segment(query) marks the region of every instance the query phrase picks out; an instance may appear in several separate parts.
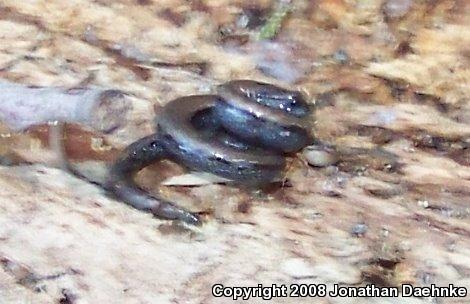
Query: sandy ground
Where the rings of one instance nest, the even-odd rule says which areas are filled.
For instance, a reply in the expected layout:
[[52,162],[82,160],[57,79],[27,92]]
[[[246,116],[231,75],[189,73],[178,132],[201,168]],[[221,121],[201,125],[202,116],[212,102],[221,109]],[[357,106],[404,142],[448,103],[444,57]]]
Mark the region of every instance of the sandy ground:
[[[406,283],[420,286],[453,284],[470,288],[470,7],[467,1],[423,1],[399,0],[377,1],[291,1],[291,10],[274,40],[260,40],[256,37],[275,5],[270,1],[96,0],[61,1],[57,0],[16,1],[0,0],[0,77],[5,81],[31,86],[70,88],[91,87],[124,91],[133,104],[126,120],[106,135],[75,124],[67,129],[66,151],[69,159],[89,175],[98,177],[100,170],[128,143],[152,132],[154,116],[160,106],[180,95],[210,93],[214,85],[232,79],[249,78],[301,89],[317,107],[314,134],[327,145],[338,161],[327,166],[309,167],[303,154],[291,159],[285,186],[261,193],[213,183],[197,186],[156,186],[156,181],[185,172],[171,163],[147,169],[139,176],[139,183],[151,191],[157,191],[190,209],[204,213],[206,224],[198,229],[158,220],[107,197],[100,187],[57,168],[57,156],[46,146],[47,126],[32,127],[24,133],[11,132],[14,126],[0,125],[0,303],[228,303],[228,299],[212,297],[211,285],[244,286],[303,283],[361,285],[396,286]],[[277,298],[274,303],[469,303],[470,295],[465,298]],[[260,298],[235,303],[265,303]]]

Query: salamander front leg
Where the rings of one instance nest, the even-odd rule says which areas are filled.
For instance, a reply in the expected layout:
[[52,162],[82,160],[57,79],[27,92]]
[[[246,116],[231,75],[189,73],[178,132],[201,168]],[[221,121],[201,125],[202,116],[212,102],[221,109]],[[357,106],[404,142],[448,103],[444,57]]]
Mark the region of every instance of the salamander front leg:
[[143,138],[137,141],[126,148],[116,162],[112,165],[107,182],[106,188],[118,198],[134,208],[148,212],[161,219],[180,220],[192,225],[200,225],[201,221],[198,216],[191,213],[183,209],[164,199],[151,195],[137,186],[134,181],[135,174],[145,167],[160,160],[165,159],[167,155],[162,145],[158,135],[154,134]]

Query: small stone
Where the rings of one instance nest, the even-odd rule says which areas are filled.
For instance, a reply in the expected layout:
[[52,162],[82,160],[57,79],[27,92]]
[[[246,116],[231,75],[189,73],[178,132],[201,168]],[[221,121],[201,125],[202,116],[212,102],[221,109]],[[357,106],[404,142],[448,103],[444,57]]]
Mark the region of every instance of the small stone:
[[384,11],[387,16],[391,18],[398,18],[402,17],[407,14],[410,9],[412,5],[412,1],[410,0],[389,0],[385,3],[384,7]]
[[341,49],[338,49],[333,55],[334,60],[343,65],[348,63],[349,61],[349,56],[345,50]]
[[390,231],[386,228],[383,227],[381,230],[381,232],[382,236],[386,238],[387,237],[390,235]]
[[308,163],[313,166],[318,167],[325,167],[330,166],[334,164],[338,161],[338,157],[334,151],[328,151],[322,147],[318,146],[309,146],[304,149],[303,154]]
[[248,25],[250,21],[249,16],[246,14],[241,14],[236,21],[236,24],[238,28],[247,28]]
[[429,206],[429,202],[426,200],[418,200],[417,204],[419,204],[417,205],[423,208],[428,208]]
[[362,236],[367,232],[368,228],[368,226],[367,225],[363,223],[359,223],[359,224],[354,225],[351,230],[351,234],[358,237],[361,236]]

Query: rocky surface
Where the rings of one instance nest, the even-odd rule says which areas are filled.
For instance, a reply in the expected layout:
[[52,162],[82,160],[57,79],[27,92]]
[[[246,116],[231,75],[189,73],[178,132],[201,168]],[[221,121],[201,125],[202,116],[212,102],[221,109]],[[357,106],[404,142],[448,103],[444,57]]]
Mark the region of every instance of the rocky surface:
[[[47,145],[51,133],[47,126],[32,127],[24,133],[11,132],[16,126],[0,125],[0,303],[226,303],[227,299],[211,297],[211,285],[244,286],[301,283],[396,286],[407,282],[420,287],[434,283],[440,286],[451,284],[470,288],[470,24],[468,0],[413,1],[399,0],[377,1],[287,1],[290,9],[277,35],[270,40],[259,40],[258,35],[276,4],[270,1],[86,0],[64,1],[55,0],[23,1],[1,0],[0,5],[0,76],[2,80],[33,86],[73,88],[90,87],[123,91],[130,99],[133,105],[126,120],[108,134],[97,133],[86,126],[66,126],[65,155],[85,173],[95,178],[121,147],[152,131],[153,118],[159,107],[177,96],[210,92],[214,85],[231,79],[250,78],[303,89],[316,106],[315,133],[320,143],[314,152],[293,157],[282,185],[265,192],[249,191],[211,182],[185,188],[186,175],[169,185],[156,188],[157,181],[185,172],[171,163],[146,169],[139,177],[140,184],[205,215],[206,225],[197,229],[161,221],[107,197],[101,188],[57,168],[59,153]],[[277,299],[276,303],[465,303],[470,299],[395,298],[385,299]],[[261,299],[252,299],[248,303],[262,303]]]

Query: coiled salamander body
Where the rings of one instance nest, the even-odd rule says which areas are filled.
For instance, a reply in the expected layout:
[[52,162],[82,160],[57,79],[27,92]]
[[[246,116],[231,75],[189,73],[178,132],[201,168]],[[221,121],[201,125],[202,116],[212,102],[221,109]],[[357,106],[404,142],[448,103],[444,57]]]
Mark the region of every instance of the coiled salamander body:
[[129,146],[112,166],[106,187],[118,198],[135,208],[153,213],[157,217],[164,219],[176,219],[192,224],[200,224],[201,220],[197,215],[183,209],[163,198],[151,195],[137,186],[133,179],[134,175],[143,168],[161,159],[169,159],[191,170],[207,172],[245,184],[256,185],[263,185],[271,182],[282,174],[285,164],[284,154],[295,152],[311,143],[309,108],[301,92],[288,90],[269,84],[246,80],[234,80],[218,86],[216,95],[196,95],[179,98],[168,103],[163,109],[157,120],[157,132],[139,140]]

